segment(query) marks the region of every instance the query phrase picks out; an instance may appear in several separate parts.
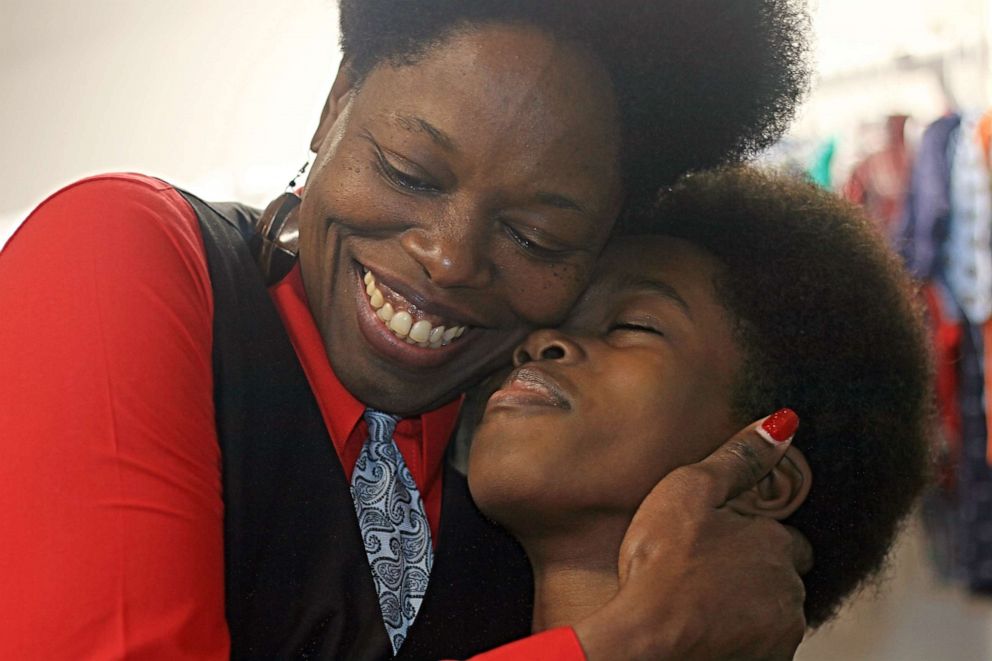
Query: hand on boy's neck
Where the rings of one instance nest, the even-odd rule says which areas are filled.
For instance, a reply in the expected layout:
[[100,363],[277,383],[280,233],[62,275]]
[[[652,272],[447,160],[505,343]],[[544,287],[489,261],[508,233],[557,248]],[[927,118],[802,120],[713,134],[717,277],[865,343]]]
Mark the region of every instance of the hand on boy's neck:
[[[594,613],[616,595],[619,589],[618,562],[620,547],[634,513],[611,515],[598,512],[595,516],[577,517],[575,521],[544,529],[544,534],[526,534],[522,538],[533,567],[535,582],[535,598],[533,628],[535,632],[577,622]],[[812,479],[808,464],[799,449],[790,447],[780,462],[753,487],[744,491],[726,503],[726,507],[741,515],[783,520],[789,517],[804,501],[809,492]]]
[[[782,502],[802,501],[811,481],[800,455],[789,449],[790,464],[785,465],[786,443],[774,447],[756,433],[758,422],[741,431],[702,462],[678,469],[663,480],[642,503],[622,543],[619,568],[620,590],[604,606],[574,626],[589,660],[610,659],[701,659],[732,658],[747,649],[753,658],[791,658],[806,632],[801,608],[805,593],[799,572],[812,564],[809,542],[769,516],[742,515],[738,508],[759,506],[776,515],[787,515]],[[774,468],[783,474],[762,486],[757,486]],[[746,492],[755,492],[751,498],[737,499]],[[730,576],[737,578],[731,587],[726,582]],[[803,484],[795,488],[799,474]]]

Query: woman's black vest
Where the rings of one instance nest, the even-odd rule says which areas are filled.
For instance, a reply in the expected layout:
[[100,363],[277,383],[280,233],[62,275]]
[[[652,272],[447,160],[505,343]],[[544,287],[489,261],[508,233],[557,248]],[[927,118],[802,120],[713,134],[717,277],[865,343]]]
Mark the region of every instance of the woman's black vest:
[[[247,243],[259,212],[239,205],[209,205],[183,192],[199,218],[214,296],[213,363],[217,429],[222,452],[225,519],[226,615],[232,641],[232,659],[380,659],[392,656],[357,524],[348,485],[314,397]],[[429,590],[398,658],[417,659],[462,658],[529,634],[532,596],[531,572],[520,547],[505,533],[483,518],[471,502],[463,475],[446,466],[439,537]]]

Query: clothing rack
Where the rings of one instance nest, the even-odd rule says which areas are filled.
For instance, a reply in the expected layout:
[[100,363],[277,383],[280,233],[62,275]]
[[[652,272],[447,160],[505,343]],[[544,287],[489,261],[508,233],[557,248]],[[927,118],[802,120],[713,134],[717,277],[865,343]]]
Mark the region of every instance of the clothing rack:
[[[923,55],[903,55],[876,64],[817,77],[813,87],[818,90],[828,90],[834,87],[848,86],[854,84],[867,85],[876,80],[900,73],[930,72],[938,84],[944,96],[948,109],[961,107],[960,96],[953,90],[949,80],[948,70],[954,65],[963,62],[973,63],[978,62],[985,72],[989,72],[989,43],[982,41]],[[990,89],[986,90],[986,96],[992,95],[992,82],[989,82]]]

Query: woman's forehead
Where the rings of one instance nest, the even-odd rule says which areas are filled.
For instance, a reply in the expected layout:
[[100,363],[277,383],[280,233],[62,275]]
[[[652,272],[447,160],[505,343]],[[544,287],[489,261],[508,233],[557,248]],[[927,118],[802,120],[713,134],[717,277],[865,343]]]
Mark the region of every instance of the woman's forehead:
[[[545,137],[561,140],[563,136],[547,129],[549,125],[568,126],[570,132],[581,131],[584,140],[610,141],[614,150],[619,148],[619,115],[609,76],[593,57],[575,46],[566,44],[535,28],[495,24],[454,34],[411,64],[396,66],[384,64],[376,68],[368,78],[382,78],[383,85],[375,86],[377,105],[381,108],[398,105],[432,115],[450,117],[449,123],[463,117],[477,131],[491,130],[501,133],[504,142],[524,132],[531,143]],[[367,79],[362,86],[363,95],[371,82]]]

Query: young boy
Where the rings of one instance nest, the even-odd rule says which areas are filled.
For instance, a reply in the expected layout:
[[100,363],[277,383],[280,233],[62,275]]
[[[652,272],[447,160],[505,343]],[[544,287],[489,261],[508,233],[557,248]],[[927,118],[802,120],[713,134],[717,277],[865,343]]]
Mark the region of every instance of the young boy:
[[[489,400],[471,452],[468,483],[479,508],[514,534],[526,549],[535,573],[534,630],[575,623],[610,600],[617,591],[620,542],[640,502],[663,475],[709,455],[731,431],[765,411],[782,409],[763,423],[769,443],[792,443],[779,465],[754,488],[729,503],[737,511],[784,520],[806,535],[814,548],[815,566],[805,577],[807,626],[816,627],[832,616],[843,600],[878,570],[901,523],[926,481],[931,413],[929,359],[908,278],[855,209],[813,186],[748,169],[731,169],[692,176],[662,196],[648,235],[619,237],[607,250],[592,285],[561,328],[534,332],[515,352],[516,369]],[[685,508],[708,506],[710,494],[702,493]]]

